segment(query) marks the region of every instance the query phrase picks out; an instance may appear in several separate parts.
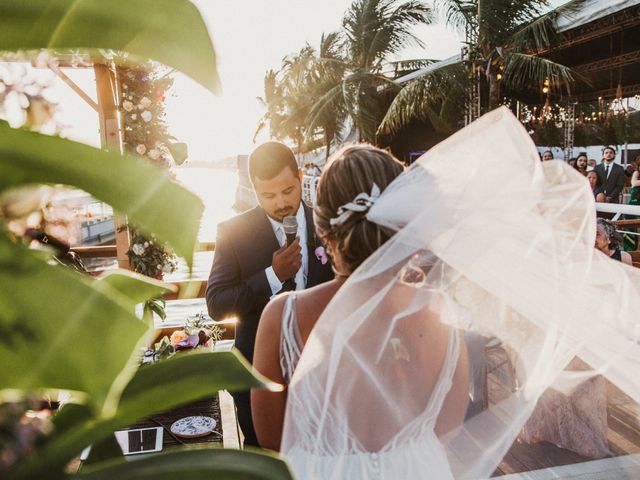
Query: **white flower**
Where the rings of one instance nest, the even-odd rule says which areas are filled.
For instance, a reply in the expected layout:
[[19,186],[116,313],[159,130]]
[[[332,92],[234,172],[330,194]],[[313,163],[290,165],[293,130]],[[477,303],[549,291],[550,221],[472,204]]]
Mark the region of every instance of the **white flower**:
[[149,151],[148,156],[153,160],[158,160],[161,154],[160,150],[156,149],[153,149]]
[[147,110],[145,110],[145,111],[141,113],[141,116],[144,121],[147,122],[151,121],[152,117],[153,117],[151,112]]
[[27,187],[20,187],[7,190],[0,196],[0,210],[5,217],[12,218],[26,217],[33,212],[43,208],[51,198],[53,189],[47,186],[29,186]]
[[145,95],[140,101],[140,105],[144,108],[148,108],[152,105],[152,101],[147,97]]
[[136,147],[136,152],[140,155],[144,155],[146,152],[146,146],[143,144],[138,144]]
[[147,248],[149,247],[149,242],[145,241],[144,243],[144,247]]
[[162,271],[165,273],[171,273],[172,267],[172,266],[168,264],[164,264],[162,267]]
[[133,245],[131,249],[135,255],[140,256],[144,254],[145,252],[145,248],[140,244],[137,243]]
[[137,113],[136,115],[135,113],[131,115],[131,119],[135,121],[137,118]]
[[126,100],[122,103],[122,107],[125,111],[130,112],[134,109],[134,104],[130,101]]

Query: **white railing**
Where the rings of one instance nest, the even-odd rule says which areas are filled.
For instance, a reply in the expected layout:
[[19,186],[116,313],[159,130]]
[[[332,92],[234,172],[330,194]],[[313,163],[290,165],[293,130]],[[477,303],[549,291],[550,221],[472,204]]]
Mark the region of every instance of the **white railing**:
[[311,207],[315,206],[317,188],[319,180],[319,176],[303,175],[302,186],[302,197],[304,202]]

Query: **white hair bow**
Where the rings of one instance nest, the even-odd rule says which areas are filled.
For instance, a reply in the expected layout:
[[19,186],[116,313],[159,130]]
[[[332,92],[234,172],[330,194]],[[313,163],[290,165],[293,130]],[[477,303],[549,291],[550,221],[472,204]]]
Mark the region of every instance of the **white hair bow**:
[[373,206],[380,196],[380,189],[377,184],[373,183],[370,195],[365,192],[359,194],[350,202],[339,207],[337,211],[338,216],[330,219],[330,226],[340,226],[355,212],[366,212]]

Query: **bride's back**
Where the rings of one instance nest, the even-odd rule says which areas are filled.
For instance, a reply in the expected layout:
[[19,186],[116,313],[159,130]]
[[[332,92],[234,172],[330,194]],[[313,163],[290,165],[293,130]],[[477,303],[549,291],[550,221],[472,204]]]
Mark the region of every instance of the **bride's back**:
[[[440,322],[439,305],[435,304],[403,317],[394,319],[394,312],[411,311],[410,305],[416,292],[412,287],[399,285],[386,294],[379,309],[362,322],[360,328],[350,333],[349,347],[343,351],[335,385],[328,403],[347,418],[348,429],[358,445],[357,450],[376,452],[410,439],[426,427],[441,436],[462,424],[468,403],[469,381],[467,352],[463,341],[458,340],[456,352],[451,351],[457,332]],[[338,290],[337,285],[332,282],[297,294],[297,319],[302,339],[305,344],[320,315]],[[370,372],[362,365],[372,365]],[[378,337],[371,334],[376,331],[382,334]],[[352,397],[357,393],[357,401]]]

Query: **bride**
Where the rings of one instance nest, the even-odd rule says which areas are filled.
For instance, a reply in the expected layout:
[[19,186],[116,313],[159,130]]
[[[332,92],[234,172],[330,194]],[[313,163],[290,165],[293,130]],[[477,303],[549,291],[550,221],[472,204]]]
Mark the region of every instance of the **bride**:
[[[345,279],[334,295],[316,296],[318,312],[327,304],[307,339],[289,384],[281,447],[298,479],[434,478],[489,478],[514,440],[542,393],[576,354],[594,368],[576,375],[603,374],[638,402],[640,387],[635,374],[640,366],[637,314],[640,309],[640,279],[638,270],[611,261],[595,249],[595,208],[589,185],[580,174],[561,162],[540,162],[528,134],[505,107],[488,114],[429,151],[414,166],[381,190],[372,183],[354,190],[345,187],[331,164],[320,181],[317,211],[318,231],[329,242],[338,275]],[[360,225],[370,225],[378,234],[366,237],[377,249],[353,271],[348,246]],[[498,363],[493,355],[467,359],[465,337],[479,334],[502,353]],[[468,391],[483,391],[483,409],[466,411]],[[304,323],[311,310],[296,308],[298,325]],[[468,374],[482,364],[484,376]],[[313,305],[314,293],[309,291],[306,305]],[[380,239],[395,232],[383,245]]]

